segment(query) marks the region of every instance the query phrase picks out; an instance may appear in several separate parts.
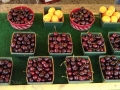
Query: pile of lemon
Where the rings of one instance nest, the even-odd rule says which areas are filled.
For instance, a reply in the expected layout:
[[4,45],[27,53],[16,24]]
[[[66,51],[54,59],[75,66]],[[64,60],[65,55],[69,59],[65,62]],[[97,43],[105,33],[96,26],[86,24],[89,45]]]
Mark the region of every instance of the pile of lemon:
[[102,21],[105,22],[118,22],[118,21],[120,17],[120,12],[118,12],[116,11],[114,6],[111,6],[107,8],[105,6],[101,6],[99,9],[99,11],[102,15]]
[[46,22],[59,22],[60,20],[63,16],[63,12],[61,10],[57,10],[53,7],[52,7],[48,9],[48,13],[43,16],[43,21]]

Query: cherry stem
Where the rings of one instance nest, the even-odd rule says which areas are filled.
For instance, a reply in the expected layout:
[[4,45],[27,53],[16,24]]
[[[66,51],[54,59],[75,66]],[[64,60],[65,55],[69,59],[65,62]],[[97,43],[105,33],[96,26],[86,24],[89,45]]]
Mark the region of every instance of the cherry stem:
[[54,26],[54,29],[57,33],[56,27],[57,26]]
[[[65,64],[66,61],[63,62],[60,64],[61,67],[63,64]],[[65,65],[66,66],[66,65]]]

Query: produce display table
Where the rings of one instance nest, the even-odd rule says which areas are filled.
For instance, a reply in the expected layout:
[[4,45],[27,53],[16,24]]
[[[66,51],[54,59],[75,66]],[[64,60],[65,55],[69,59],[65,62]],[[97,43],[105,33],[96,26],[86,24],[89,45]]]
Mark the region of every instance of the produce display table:
[[[47,37],[48,33],[53,32],[55,31],[53,30],[46,30],[44,27],[44,25],[42,19],[43,8],[46,6],[61,6],[62,10],[64,14],[65,22],[62,29],[58,30],[58,32],[67,32],[71,33],[74,45],[74,54],[77,55],[83,55],[82,53],[80,39],[80,32],[75,30],[70,26],[69,21],[69,15],[70,11],[74,9],[82,6],[89,10],[95,14],[98,14],[99,12],[99,7],[102,5],[98,5],[90,4],[92,5],[78,4],[71,4],[67,5],[62,4],[58,5],[54,4],[49,5],[39,4],[16,4],[3,4],[1,5],[0,6],[0,25],[1,29],[0,40],[1,45],[0,46],[1,50],[0,55],[2,57],[11,56],[9,50],[11,37],[13,32],[19,32],[11,27],[8,21],[7,22],[6,14],[10,9],[15,7],[24,5],[29,7],[36,13],[35,16],[35,20],[33,26],[29,29],[25,31],[28,32],[36,32],[37,36],[37,44],[35,56],[42,56],[48,55],[47,48]],[[92,62],[94,66],[93,67],[94,75],[94,79],[93,83],[79,84],[67,84],[66,79],[60,79],[62,78],[60,77],[65,75],[64,71],[60,71],[63,70],[65,70],[65,67],[62,67],[62,69],[59,69],[60,65],[64,60],[66,58],[55,58],[55,68],[56,66],[55,79],[56,79],[53,83],[55,84],[49,85],[26,85],[26,83],[25,78],[23,79],[22,77],[25,77],[25,72],[24,70],[25,70],[27,58],[21,58],[13,57],[15,63],[18,63],[15,65],[14,66],[13,71],[12,82],[11,80],[12,85],[6,85],[8,86],[2,85],[0,86],[0,90],[14,90],[18,89],[23,90],[63,90],[86,90],[115,90],[120,89],[120,85],[119,81],[118,83],[111,82],[113,83],[102,83],[101,78],[98,61],[98,57],[91,57]],[[108,42],[106,39],[108,39],[107,37],[107,33],[110,31],[119,31],[120,29],[120,28],[116,29],[102,29],[100,25],[100,21],[98,15],[95,15],[96,19],[95,23],[93,25],[90,29],[89,31],[94,32],[100,32],[102,33],[104,38],[107,38],[105,39],[106,43],[107,51],[107,55],[111,54],[109,52]],[[115,6],[118,11],[120,11],[119,5],[117,5]],[[111,5],[105,5],[106,7]],[[21,67],[17,67],[17,64],[19,66]],[[16,70],[20,70],[20,73],[19,71]],[[24,71],[22,72],[21,72],[22,70]],[[16,73],[15,73],[16,71],[18,72]],[[24,74],[20,74],[23,73],[24,73]]]

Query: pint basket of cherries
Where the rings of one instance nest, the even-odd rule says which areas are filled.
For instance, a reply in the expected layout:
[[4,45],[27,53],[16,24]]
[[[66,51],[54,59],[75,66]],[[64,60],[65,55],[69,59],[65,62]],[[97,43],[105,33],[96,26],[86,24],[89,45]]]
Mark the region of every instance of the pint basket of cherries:
[[116,55],[120,55],[120,32],[109,32],[108,35],[110,45],[112,54]]
[[21,57],[25,57],[34,55],[36,47],[36,33],[32,32],[14,32],[12,35],[11,44],[10,49],[11,55],[13,55]]
[[54,78],[54,64],[52,56],[31,56],[33,57],[29,57],[28,60],[26,70],[26,76],[27,84],[53,84]]
[[10,23],[12,27],[18,30],[23,30],[27,29],[31,27],[34,21],[34,12],[29,8],[25,6],[17,6],[19,7],[12,8],[8,13],[7,18]]
[[93,74],[92,65],[89,57],[87,56],[67,56],[65,59],[66,72],[68,80],[68,83],[81,83],[90,82],[88,83],[93,82]]
[[81,38],[81,42],[82,48],[84,55],[93,56],[99,55],[106,54],[106,48],[105,44],[104,39],[101,33],[99,33],[93,32],[95,33],[91,32],[93,33],[89,32],[87,33],[81,33],[81,37],[79,38]]
[[73,44],[72,40],[71,35],[70,33],[59,33],[55,32],[53,33],[49,33],[48,36],[48,49],[49,55],[59,56],[72,55],[73,51]]
[[120,82],[120,56],[110,55],[102,55],[104,56],[99,56],[100,69],[101,69],[102,76],[103,82]]
[[0,57],[0,84],[3,85],[9,85],[11,82],[12,73],[13,69],[13,62],[11,57]]
[[81,31],[87,31],[93,24],[95,20],[95,18],[92,12],[91,12],[83,7],[79,8],[77,8],[71,11],[70,16],[69,14],[70,22],[71,26],[75,29]]

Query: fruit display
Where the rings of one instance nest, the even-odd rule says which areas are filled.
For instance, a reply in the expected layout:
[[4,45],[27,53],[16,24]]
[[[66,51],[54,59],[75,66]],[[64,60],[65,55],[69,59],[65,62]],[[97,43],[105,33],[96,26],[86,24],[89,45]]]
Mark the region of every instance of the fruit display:
[[[95,54],[105,54],[106,52],[106,48],[105,44],[104,39],[101,33],[93,33],[87,32],[89,33],[81,33],[81,41],[84,54],[87,52],[90,53],[90,52],[95,52]],[[104,52],[102,53],[99,52]],[[92,54],[93,54],[94,53],[92,53]]]
[[101,13],[103,23],[104,22],[119,22],[120,14],[120,12],[116,11],[115,7],[113,6],[109,6],[108,8],[104,6],[101,6],[99,9],[100,14]]
[[11,54],[19,54],[28,55],[26,54],[30,55],[31,53],[31,55],[35,53],[36,43],[36,34],[33,32],[28,32],[30,33],[26,32],[16,32],[15,34],[14,32],[12,36],[10,50]]
[[12,71],[13,63],[11,58],[5,57],[0,57],[0,84],[3,83],[1,84],[7,83],[8,84],[9,83],[11,79]]
[[83,7],[79,8],[72,10],[69,17],[70,17],[70,23],[73,28],[77,30],[83,31],[87,30],[91,27],[95,20],[95,18],[93,14],[88,10]]
[[34,15],[33,11],[29,8],[24,6],[19,6],[21,7],[16,7],[11,9],[8,14],[7,16],[8,20],[12,26],[14,28],[20,30],[24,30],[30,28],[32,26],[34,19]]
[[63,14],[63,12],[59,9],[54,8],[56,7],[50,7],[46,13],[44,13],[43,20],[45,22],[62,22]]
[[48,51],[50,55],[57,55],[55,54],[62,55],[71,55],[73,51],[73,44],[71,36],[69,33],[59,33],[55,32],[53,33],[49,33],[48,38]]
[[120,59],[119,61],[120,57],[118,56],[111,55],[113,56],[109,55],[105,55],[107,56],[100,56],[99,59],[101,69],[103,76],[106,81],[109,80],[119,80],[120,78]]
[[69,83],[73,81],[83,81],[92,82],[93,78],[93,75],[91,62],[88,56],[77,56],[71,57],[73,56],[67,56],[65,60],[66,64],[66,72],[68,77],[68,81]]
[[54,69],[53,58],[50,56],[38,56],[34,57],[29,57],[27,64],[26,70],[27,70],[26,74],[26,78],[29,85],[31,82],[31,84],[36,82],[37,83],[44,83],[44,84],[48,82],[48,83],[52,83],[54,79]]

